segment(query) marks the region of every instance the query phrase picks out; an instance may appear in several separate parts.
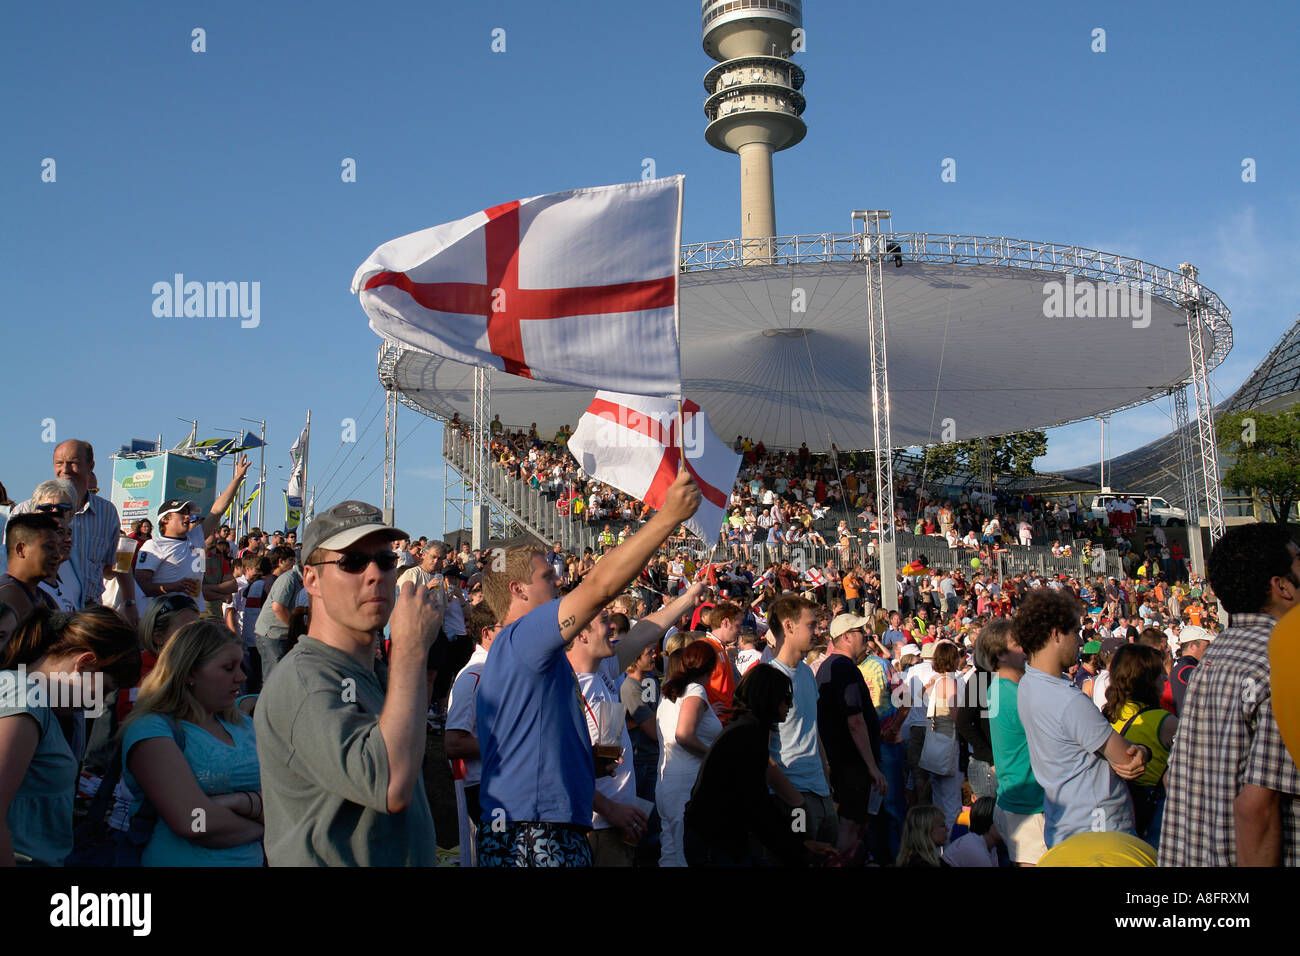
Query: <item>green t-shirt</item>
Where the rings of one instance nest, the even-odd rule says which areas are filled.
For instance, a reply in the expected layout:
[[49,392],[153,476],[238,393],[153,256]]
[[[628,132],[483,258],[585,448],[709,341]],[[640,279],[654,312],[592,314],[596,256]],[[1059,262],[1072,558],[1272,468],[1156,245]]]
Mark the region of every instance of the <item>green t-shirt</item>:
[[1019,716],[1017,699],[1018,687],[1016,683],[1001,677],[995,677],[990,686],[988,696],[989,723],[997,782],[997,805],[1007,812],[1024,815],[1039,813],[1044,811],[1044,791],[1033,775],[1026,736]]
[[254,717],[264,805],[265,850],[271,866],[436,866],[436,835],[422,774],[417,774],[410,807],[398,813],[387,812],[388,752],[378,724],[386,694],[376,674],[343,652],[305,635],[274,669],[259,698]]

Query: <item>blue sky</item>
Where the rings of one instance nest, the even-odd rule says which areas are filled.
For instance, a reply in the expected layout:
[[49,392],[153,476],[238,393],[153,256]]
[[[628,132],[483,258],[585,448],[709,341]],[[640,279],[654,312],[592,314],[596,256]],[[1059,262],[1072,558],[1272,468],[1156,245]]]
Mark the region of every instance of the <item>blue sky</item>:
[[[0,50],[5,143],[0,150],[0,244],[5,292],[6,413],[0,420],[0,480],[18,498],[51,472],[43,420],[54,419],[56,435],[94,441],[106,487],[107,455],[134,436],[178,443],[195,417],[205,438],[240,426],[240,417],[268,419],[269,524],[280,523],[289,445],[312,409],[311,483],[323,488],[321,502],[381,498],[383,422],[374,366],[378,343],[348,286],[354,270],[380,242],[507,200],[573,187],[637,180],[648,156],[661,174],[686,174],[685,242],[738,235],[738,161],[705,145],[702,76],[713,63],[700,48],[699,2],[390,3],[377,8],[329,1],[309,4],[26,4],[10,11]],[[1294,47],[1300,16],[1294,3],[885,4],[808,0],[805,7],[808,138],[775,159],[779,233],[847,232],[851,208],[891,207],[896,230],[1001,235],[1093,247],[1173,267],[1188,259],[1232,310],[1237,344],[1213,379],[1216,400],[1233,391],[1300,311],[1300,200]],[[410,532],[436,534],[442,525],[440,425],[401,412],[397,520]],[[152,287],[178,273],[193,281],[260,282],[260,325],[243,329],[238,318],[156,318]],[[1115,417],[1110,448],[1116,455],[1170,430],[1168,402]],[[1040,468],[1068,467],[1097,459],[1097,424],[1055,430]],[[1063,387],[1085,378],[1098,357],[1063,339]],[[957,182],[939,181],[943,157],[958,159]],[[356,445],[340,443],[343,418],[357,419]],[[1095,27],[1106,29],[1106,53],[1090,52]],[[1258,181],[1242,183],[1241,161],[1254,158]],[[191,52],[193,28],[206,30],[206,53]],[[356,183],[341,182],[343,159],[356,160]],[[506,52],[491,52],[493,28],[505,29]],[[41,182],[43,159],[55,159],[55,182]]]

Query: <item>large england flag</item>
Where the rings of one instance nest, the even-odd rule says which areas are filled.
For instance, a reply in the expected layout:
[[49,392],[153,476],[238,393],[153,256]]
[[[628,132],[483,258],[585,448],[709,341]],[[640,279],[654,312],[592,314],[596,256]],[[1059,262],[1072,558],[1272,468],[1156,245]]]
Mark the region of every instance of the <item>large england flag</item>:
[[685,467],[694,477],[703,495],[697,513],[683,525],[710,545],[717,539],[742,458],[714,434],[706,415],[694,401],[682,402],[682,428],[679,432],[677,401],[601,390],[580,420],[567,445],[587,475],[661,509],[667,489],[675,482],[685,446]]
[[394,239],[377,248],[356,272],[352,285],[375,333],[403,345],[473,365],[490,367],[535,380],[675,398],[680,395],[677,290],[683,184],[681,175],[661,179],[562,192],[505,203],[456,221]]

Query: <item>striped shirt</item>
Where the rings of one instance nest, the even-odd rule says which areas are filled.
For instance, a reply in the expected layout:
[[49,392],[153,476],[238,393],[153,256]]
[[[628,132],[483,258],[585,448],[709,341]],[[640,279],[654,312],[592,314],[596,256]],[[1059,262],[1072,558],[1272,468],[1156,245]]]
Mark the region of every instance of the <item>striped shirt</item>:
[[[121,533],[120,519],[116,507],[107,499],[91,492],[83,507],[73,515],[72,528],[73,535],[72,548],[68,561],[81,589],[81,602],[83,606],[101,603],[104,589],[103,576],[105,570],[115,563],[117,546]],[[33,509],[28,499],[13,507],[13,514],[30,513]]]
[[1191,676],[1165,780],[1167,792],[1159,851],[1159,866],[1236,866],[1236,849],[1233,805],[1244,784],[1277,791],[1280,799],[1282,866],[1300,866],[1300,772],[1285,748],[1272,710],[1268,645],[1276,620],[1267,614],[1231,614],[1229,628],[1216,638]]

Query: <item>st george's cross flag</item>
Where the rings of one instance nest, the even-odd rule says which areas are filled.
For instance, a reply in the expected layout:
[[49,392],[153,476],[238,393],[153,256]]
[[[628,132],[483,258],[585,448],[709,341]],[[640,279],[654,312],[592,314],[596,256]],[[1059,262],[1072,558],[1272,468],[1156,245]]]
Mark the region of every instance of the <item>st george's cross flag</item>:
[[678,285],[683,176],[561,192],[505,203],[461,219],[394,239],[378,247],[355,273],[352,286],[376,334],[407,347],[541,381],[674,398],[680,396]]
[[815,566],[806,570],[802,576],[804,581],[810,584],[814,588],[820,587],[826,585],[826,580],[824,574]]
[[567,445],[586,474],[658,509],[663,506],[667,490],[677,478],[685,446],[685,467],[693,476],[703,495],[697,513],[683,525],[710,545],[718,538],[729,496],[739,470],[741,457],[713,433],[706,415],[696,403],[688,400],[681,404],[685,435],[679,434],[677,404],[674,400],[600,391],[584,413]]

